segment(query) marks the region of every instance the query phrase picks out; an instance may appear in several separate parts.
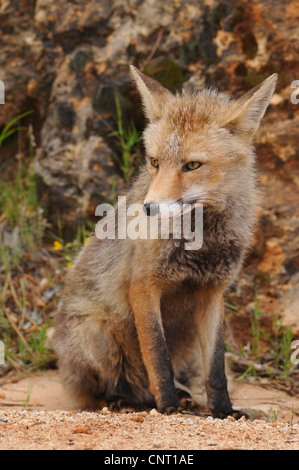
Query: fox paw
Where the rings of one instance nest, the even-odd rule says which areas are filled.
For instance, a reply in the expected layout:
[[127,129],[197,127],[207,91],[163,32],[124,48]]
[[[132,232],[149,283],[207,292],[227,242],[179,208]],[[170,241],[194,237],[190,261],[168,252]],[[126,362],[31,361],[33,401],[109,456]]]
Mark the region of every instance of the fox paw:
[[238,420],[243,417],[246,419],[249,419],[250,418],[248,414],[245,412],[241,410],[233,410],[233,412],[229,415],[231,416],[236,420]]
[[229,413],[215,412],[213,413],[213,417],[215,418],[224,419],[228,417],[228,416],[232,416],[235,420],[238,420],[243,417],[246,419],[249,419],[249,415],[245,412],[242,410],[236,410],[232,409]]
[[110,411],[113,412],[130,413],[135,411],[134,410],[132,406],[128,401],[123,398],[116,398],[111,400],[107,403],[109,412]]
[[183,413],[181,412],[185,409],[181,406],[167,406],[161,409],[158,409],[159,412],[163,414],[169,415],[179,413]]
[[170,414],[191,412],[191,410],[193,406],[193,402],[191,397],[189,393],[180,389],[176,389],[178,400],[177,404],[173,405],[165,406],[160,409],[158,409],[159,412],[170,415]]
[[180,405],[185,410],[189,410],[192,408],[193,404],[192,399],[189,393],[185,391],[178,389],[176,389]]

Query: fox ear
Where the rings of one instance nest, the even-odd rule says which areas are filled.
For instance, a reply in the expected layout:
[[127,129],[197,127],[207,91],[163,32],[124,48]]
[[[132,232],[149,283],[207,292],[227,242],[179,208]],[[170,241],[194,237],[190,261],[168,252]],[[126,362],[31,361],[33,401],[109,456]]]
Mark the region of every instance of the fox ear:
[[231,119],[225,126],[227,129],[236,134],[243,134],[246,138],[254,135],[258,128],[261,120],[270,102],[272,96],[274,92],[278,77],[276,73],[269,77],[256,87],[249,91],[245,95],[235,102],[236,110]]
[[161,117],[163,106],[166,100],[170,96],[172,96],[170,92],[166,89],[158,82],[147,76],[141,73],[137,68],[130,64],[130,69],[139,91],[140,92],[146,115],[151,122],[155,121]]

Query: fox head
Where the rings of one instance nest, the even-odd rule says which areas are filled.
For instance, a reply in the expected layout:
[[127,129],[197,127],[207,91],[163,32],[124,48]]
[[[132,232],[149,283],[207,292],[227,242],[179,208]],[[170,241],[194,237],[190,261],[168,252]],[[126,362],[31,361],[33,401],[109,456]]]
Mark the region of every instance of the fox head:
[[220,209],[224,208],[230,196],[237,197],[244,195],[250,199],[254,191],[255,168],[255,157],[252,141],[272,96],[277,82],[277,74],[273,74],[259,85],[237,100],[215,90],[207,89],[192,93],[185,91],[174,95],[159,83],[143,74],[131,65],[131,72],[141,95],[146,115],[149,121],[144,133],[144,139],[146,151],[146,167],[152,180],[143,203],[149,216],[157,212],[162,204],[197,204],[210,205]]

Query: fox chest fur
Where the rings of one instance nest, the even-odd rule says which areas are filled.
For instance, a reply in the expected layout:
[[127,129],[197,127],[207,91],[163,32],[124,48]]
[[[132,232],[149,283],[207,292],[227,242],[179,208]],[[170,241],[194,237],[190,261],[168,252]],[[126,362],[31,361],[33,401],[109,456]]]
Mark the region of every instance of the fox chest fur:
[[229,233],[226,225],[227,215],[225,212],[221,213],[209,212],[208,210],[203,212],[203,231],[204,235],[202,247],[197,250],[186,250],[184,246],[187,240],[176,240],[172,239],[165,241],[161,241],[161,248],[157,254],[155,262],[156,268],[154,275],[159,279],[178,285],[187,286],[196,288],[200,287],[226,285],[232,281],[238,272],[242,263],[246,251],[246,247],[243,240],[237,234]]

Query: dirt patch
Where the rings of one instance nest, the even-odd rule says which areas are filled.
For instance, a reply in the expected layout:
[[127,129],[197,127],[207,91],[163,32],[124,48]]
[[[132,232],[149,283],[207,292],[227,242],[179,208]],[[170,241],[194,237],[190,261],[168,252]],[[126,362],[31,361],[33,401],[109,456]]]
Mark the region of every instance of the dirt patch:
[[210,449],[280,449],[299,450],[299,429],[298,400],[282,391],[260,385],[238,383],[230,380],[230,393],[234,407],[243,409],[250,413],[254,421],[228,419],[224,420],[215,419],[202,415],[180,414],[169,416],[162,415],[153,410],[136,413],[111,413],[105,408],[99,412],[81,412],[74,408],[64,392],[56,370],[51,370],[42,374],[24,378],[14,383],[6,383],[0,387],[0,449],[71,449],[132,450],[150,449],[185,450]]

